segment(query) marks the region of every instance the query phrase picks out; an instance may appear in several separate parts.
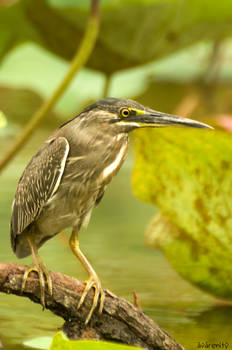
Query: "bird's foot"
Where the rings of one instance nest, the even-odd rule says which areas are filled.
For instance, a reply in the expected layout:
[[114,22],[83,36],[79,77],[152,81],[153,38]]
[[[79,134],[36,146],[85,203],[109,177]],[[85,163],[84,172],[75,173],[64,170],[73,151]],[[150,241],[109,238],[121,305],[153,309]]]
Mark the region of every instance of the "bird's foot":
[[100,301],[100,305],[98,311],[100,315],[102,313],[105,296],[104,290],[103,290],[101,286],[101,282],[97,275],[91,275],[87,282],[83,293],[78,304],[78,309],[81,307],[88,293],[92,287],[95,289],[93,301],[92,306],[85,321],[85,324],[88,324],[89,321],[96,307],[97,307],[98,301]]
[[45,279],[47,282],[49,296],[50,294],[52,297],[52,280],[50,275],[47,269],[45,264],[42,260],[37,258],[37,259],[33,264],[32,266],[28,267],[24,274],[23,279],[23,281],[21,290],[22,294],[24,290],[26,285],[27,279],[31,271],[32,272],[33,271],[38,273],[39,280],[41,293],[40,299],[44,310],[45,306]]

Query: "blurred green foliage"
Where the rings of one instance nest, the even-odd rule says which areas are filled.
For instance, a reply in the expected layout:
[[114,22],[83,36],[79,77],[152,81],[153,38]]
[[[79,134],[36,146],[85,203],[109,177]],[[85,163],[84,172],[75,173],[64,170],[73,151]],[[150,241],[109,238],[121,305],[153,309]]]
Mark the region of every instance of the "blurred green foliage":
[[231,162],[232,156],[231,135],[224,132],[203,130],[170,130],[150,130],[136,133],[136,158],[133,176],[133,186],[136,196],[142,200],[156,205],[160,210],[161,214],[156,217],[148,231],[147,240],[152,247],[157,246],[161,248],[176,271],[187,280],[208,292],[219,297],[231,299],[232,291],[231,279],[232,271],[232,200],[232,166]]
[[[109,74],[116,71],[155,60],[168,55],[202,40],[215,40],[225,38],[232,34],[232,5],[230,0],[225,0],[221,2],[209,0],[148,0],[125,0],[116,1],[102,1],[101,12],[101,28],[97,44],[93,54],[88,62],[88,66]],[[41,0],[34,1],[28,0],[21,0],[10,6],[0,7],[0,30],[1,34],[0,45],[0,58],[2,58],[14,47],[25,42],[33,42],[43,47],[57,55],[67,60],[71,59],[82,36],[86,23],[90,1],[74,2],[75,1],[55,0],[51,1]]]

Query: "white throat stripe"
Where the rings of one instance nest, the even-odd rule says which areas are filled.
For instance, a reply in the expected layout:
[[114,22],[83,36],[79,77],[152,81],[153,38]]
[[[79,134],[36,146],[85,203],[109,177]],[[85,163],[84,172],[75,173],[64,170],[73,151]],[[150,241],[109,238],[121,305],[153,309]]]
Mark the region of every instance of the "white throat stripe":
[[123,145],[122,148],[121,148],[119,153],[115,159],[110,165],[105,168],[102,174],[103,178],[105,178],[109,176],[119,165],[125,153],[125,152],[127,145]]

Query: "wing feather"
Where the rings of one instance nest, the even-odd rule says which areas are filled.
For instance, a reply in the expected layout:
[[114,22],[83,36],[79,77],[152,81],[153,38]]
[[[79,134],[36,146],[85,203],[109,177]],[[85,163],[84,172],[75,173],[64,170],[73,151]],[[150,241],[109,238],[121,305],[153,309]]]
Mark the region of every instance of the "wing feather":
[[59,186],[65,166],[66,161],[69,151],[69,144],[65,137],[59,137],[43,144],[40,149],[31,160],[25,169],[19,181],[16,191],[15,198],[13,204],[11,222],[11,236],[12,246],[14,246],[15,237],[26,229],[26,227],[32,223],[40,213],[43,207],[46,203],[53,195],[57,190]]

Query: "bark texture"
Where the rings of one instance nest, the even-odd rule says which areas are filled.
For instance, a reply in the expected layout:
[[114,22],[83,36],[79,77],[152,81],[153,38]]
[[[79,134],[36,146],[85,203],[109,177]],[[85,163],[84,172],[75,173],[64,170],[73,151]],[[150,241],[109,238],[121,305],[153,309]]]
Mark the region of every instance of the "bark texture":
[[[118,342],[138,346],[150,350],[183,350],[183,347],[172,338],[139,309],[124,299],[119,298],[106,289],[106,295],[103,312],[100,316],[96,310],[87,326],[84,323],[87,314],[91,306],[93,295],[92,290],[87,297],[83,306],[78,310],[77,305],[85,286],[83,283],[74,278],[59,273],[51,272],[50,271],[53,283],[53,293],[52,298],[46,291],[46,308],[64,319],[63,330],[70,339],[94,339]],[[21,293],[22,278],[26,268],[26,266],[16,264],[0,263],[0,291],[6,293],[27,297],[36,303],[40,303],[40,287],[37,274],[33,272],[29,275],[24,292]]]

